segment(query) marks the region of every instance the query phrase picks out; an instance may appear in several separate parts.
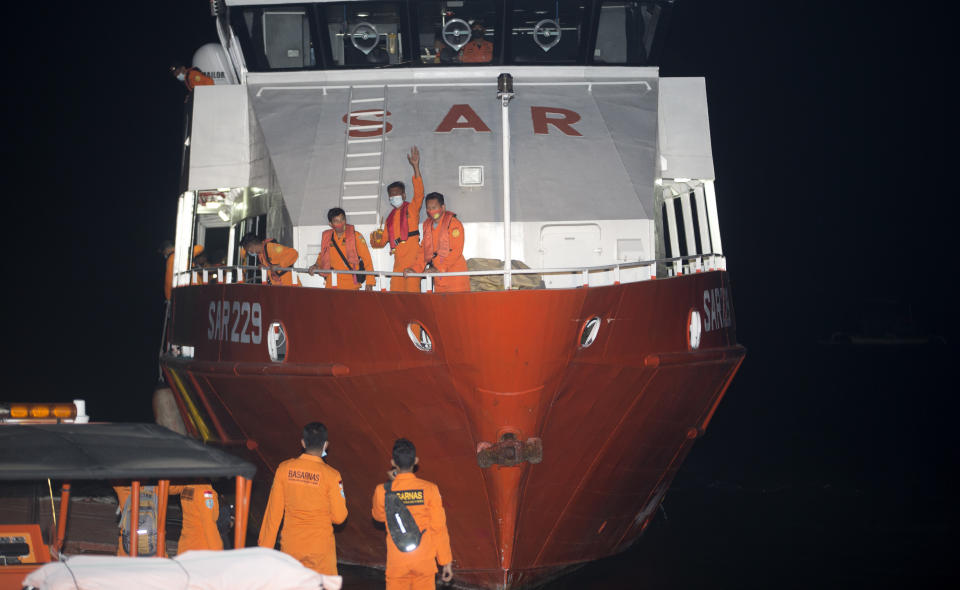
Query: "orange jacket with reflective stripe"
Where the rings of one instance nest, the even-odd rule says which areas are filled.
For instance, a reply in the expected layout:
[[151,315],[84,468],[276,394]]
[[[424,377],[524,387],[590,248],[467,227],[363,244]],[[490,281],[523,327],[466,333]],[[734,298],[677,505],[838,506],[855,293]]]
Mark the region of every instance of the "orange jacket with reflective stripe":
[[[398,550],[388,531],[386,536],[387,552],[386,577],[395,577],[436,574],[438,564],[442,566],[452,561],[449,535],[446,525],[446,519],[439,490],[435,484],[417,477],[412,473],[399,473],[391,485],[392,492],[403,492],[400,497],[416,521],[418,526],[424,533],[418,548],[410,552],[403,552]],[[375,488],[372,504],[372,515],[375,520],[385,523],[385,490],[382,484]]]

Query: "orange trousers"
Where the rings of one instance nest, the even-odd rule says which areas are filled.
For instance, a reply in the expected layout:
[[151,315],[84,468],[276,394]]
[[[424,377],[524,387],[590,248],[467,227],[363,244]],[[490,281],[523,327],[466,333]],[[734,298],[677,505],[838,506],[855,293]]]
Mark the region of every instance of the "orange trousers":
[[[422,249],[415,235],[407,241],[399,244],[393,253],[394,257],[394,272],[402,272],[407,268],[416,268],[417,264],[422,260]],[[403,292],[421,292],[421,277],[391,277],[390,291]]]
[[419,576],[412,576],[386,577],[386,590],[435,590],[436,586],[436,581],[435,574],[430,574]]

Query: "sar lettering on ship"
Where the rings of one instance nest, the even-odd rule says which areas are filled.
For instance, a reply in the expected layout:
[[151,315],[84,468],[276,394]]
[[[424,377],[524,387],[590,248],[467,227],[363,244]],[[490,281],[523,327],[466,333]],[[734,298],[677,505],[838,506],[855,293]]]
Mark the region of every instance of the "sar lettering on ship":
[[703,292],[703,305],[704,313],[703,317],[704,331],[709,332],[715,330],[732,326],[732,319],[731,315],[727,289],[719,286],[718,288],[708,289]]
[[223,301],[211,301],[208,308],[208,325],[207,336],[210,341],[226,341],[245,344],[249,343],[260,344],[262,340],[262,311],[260,303],[254,302],[221,300]]

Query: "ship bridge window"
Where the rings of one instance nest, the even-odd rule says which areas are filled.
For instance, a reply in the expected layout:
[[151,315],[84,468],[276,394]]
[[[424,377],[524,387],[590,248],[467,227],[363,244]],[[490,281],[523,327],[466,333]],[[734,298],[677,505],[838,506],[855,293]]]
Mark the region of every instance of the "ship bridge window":
[[584,46],[586,26],[585,20],[587,0],[531,0],[523,3],[522,7],[514,3],[511,18],[510,52],[514,63],[576,63]]
[[324,26],[329,37],[330,45],[329,66],[334,67],[358,67],[371,66],[380,67],[408,63],[409,48],[403,37],[401,4],[394,2],[347,2],[349,3],[324,4]]
[[285,7],[281,6],[268,6],[264,7],[248,7],[233,13],[233,28],[240,38],[249,67],[253,71],[308,69],[316,67],[318,58],[313,40],[314,36],[311,32],[310,15],[310,8],[302,6]]
[[497,41],[497,28],[500,2],[492,0],[424,0],[412,3],[415,11],[414,23],[416,35],[417,64],[423,66],[499,63],[500,45]]
[[648,63],[654,49],[653,44],[658,23],[660,22],[663,8],[659,3],[647,1],[604,0],[601,6],[598,23],[596,42],[593,55],[593,64],[617,64],[644,65]]

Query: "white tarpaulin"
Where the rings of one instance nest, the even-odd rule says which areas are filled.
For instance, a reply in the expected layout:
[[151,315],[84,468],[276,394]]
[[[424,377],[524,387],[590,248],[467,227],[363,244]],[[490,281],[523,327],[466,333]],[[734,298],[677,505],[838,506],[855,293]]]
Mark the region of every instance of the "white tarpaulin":
[[43,590],[182,590],[340,590],[342,583],[341,576],[324,576],[305,567],[289,555],[261,547],[225,551],[189,551],[172,559],[158,558],[138,558],[103,556],[73,556],[64,561],[47,564],[31,573],[23,580],[23,586]]

